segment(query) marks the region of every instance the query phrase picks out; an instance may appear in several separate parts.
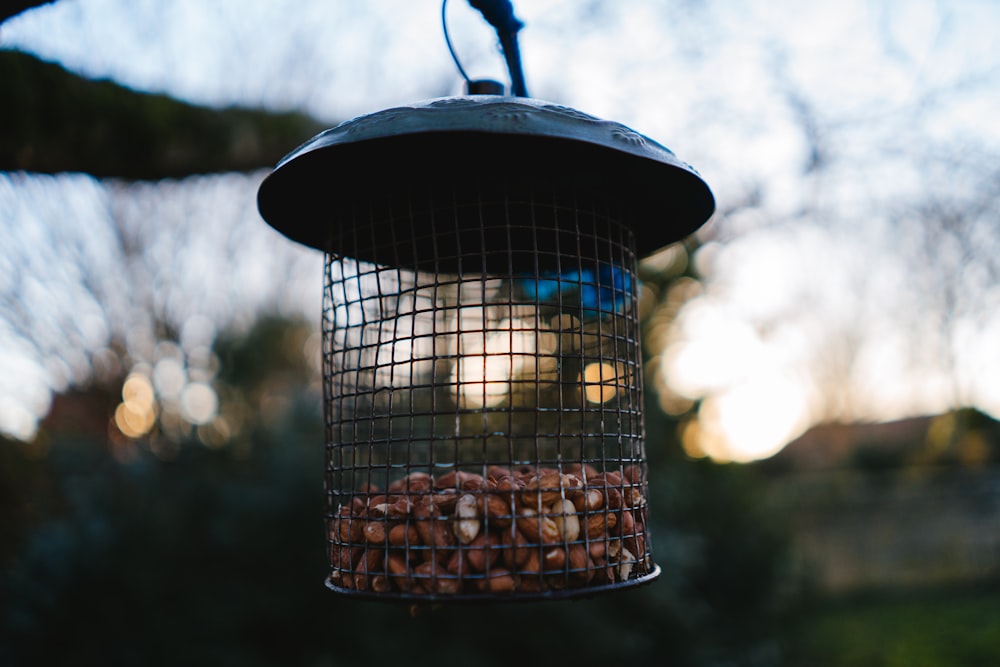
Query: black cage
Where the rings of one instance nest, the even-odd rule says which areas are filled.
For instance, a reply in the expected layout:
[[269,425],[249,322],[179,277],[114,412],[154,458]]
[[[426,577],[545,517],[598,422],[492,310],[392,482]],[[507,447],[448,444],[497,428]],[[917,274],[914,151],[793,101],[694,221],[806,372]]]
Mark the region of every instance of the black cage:
[[340,592],[383,599],[524,599],[569,596],[646,583],[657,576],[648,527],[636,270],[637,248],[652,250],[684,236],[708,219],[714,205],[707,185],[669,151],[626,128],[562,107],[524,99],[477,97],[448,99],[361,117],[324,133],[286,158],[260,188],[260,212],[277,229],[326,253],[322,324],[330,587]]

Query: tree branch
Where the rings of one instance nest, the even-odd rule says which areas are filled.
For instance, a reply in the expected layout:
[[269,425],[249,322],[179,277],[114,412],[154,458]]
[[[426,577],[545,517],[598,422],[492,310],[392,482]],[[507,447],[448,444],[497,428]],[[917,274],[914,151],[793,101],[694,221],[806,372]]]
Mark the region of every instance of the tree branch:
[[115,177],[132,180],[178,177],[199,173],[249,170],[273,165],[288,151],[321,129],[321,124],[305,115],[233,108],[214,109],[187,104],[162,95],[140,93],[108,81],[90,81],[25,53],[0,50],[0,108],[5,118],[4,132],[0,134],[0,171],[83,172],[99,177]]

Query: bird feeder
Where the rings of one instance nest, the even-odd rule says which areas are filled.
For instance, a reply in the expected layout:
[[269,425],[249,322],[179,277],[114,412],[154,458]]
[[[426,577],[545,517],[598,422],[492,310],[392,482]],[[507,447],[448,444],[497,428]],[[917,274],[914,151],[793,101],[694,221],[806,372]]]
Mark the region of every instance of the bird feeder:
[[322,323],[329,587],[346,595],[415,601],[560,598],[620,589],[650,582],[660,573],[651,555],[642,408],[640,330],[637,314],[636,259],[690,234],[711,216],[715,204],[707,184],[668,149],[626,127],[569,108],[528,98],[477,95],[440,99],[361,116],[322,133],[284,158],[259,188],[259,209],[266,221],[286,236],[325,252]]

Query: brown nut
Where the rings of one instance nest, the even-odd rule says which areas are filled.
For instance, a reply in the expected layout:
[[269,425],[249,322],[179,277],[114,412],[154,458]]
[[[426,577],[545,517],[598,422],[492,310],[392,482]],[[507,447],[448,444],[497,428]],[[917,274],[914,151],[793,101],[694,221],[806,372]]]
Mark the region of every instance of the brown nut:
[[432,522],[431,530],[432,534],[432,545],[441,550],[446,550],[454,547],[456,543],[454,536],[447,523],[442,520],[438,519]]
[[620,524],[620,535],[623,541],[623,546],[635,555],[641,555],[645,553],[645,541],[644,530],[642,524],[636,521],[632,512],[627,510],[622,512],[622,521]]
[[345,572],[352,572],[364,550],[363,547],[342,545],[335,545],[331,551],[331,565],[335,570]]
[[360,514],[353,517],[350,506],[342,506],[339,511],[339,515],[335,520],[338,526],[338,532],[341,542],[354,544],[360,542],[363,536],[364,520],[360,518]]
[[430,546],[434,544],[434,540],[431,529],[432,521],[437,512],[435,507],[420,503],[414,507],[413,511],[414,525],[420,538],[421,543],[425,545]]
[[612,539],[607,542],[607,560],[612,561],[617,560],[622,549],[622,542],[618,539]]
[[487,493],[480,496],[477,501],[477,508],[479,513],[487,518],[487,523],[490,528],[496,528],[505,529],[510,526],[513,519],[510,504],[504,497],[496,493]]
[[420,543],[420,536],[416,528],[413,524],[408,524],[400,523],[391,527],[387,536],[388,543],[393,546],[405,546],[416,545]]
[[614,532],[614,534],[624,537],[634,536],[635,532],[635,523],[634,516],[631,510],[623,510],[615,516],[620,516],[620,519]]
[[617,523],[617,518],[615,514],[611,513],[598,512],[590,515],[587,519],[584,530],[587,538],[593,540],[601,539],[607,536]]
[[446,569],[448,573],[460,577],[464,577],[469,571],[469,566],[467,562],[467,552],[463,549],[458,549],[453,551],[446,565]]
[[618,575],[619,581],[626,581],[629,577],[636,561],[634,555],[627,549],[623,548],[619,560],[616,574]]
[[546,587],[556,590],[562,590],[568,587],[569,582],[564,572],[557,573],[550,573],[544,577],[544,580]]
[[365,523],[363,530],[365,541],[371,544],[384,544],[387,539],[387,534],[386,523],[381,520],[370,520]]
[[371,496],[370,496],[366,505],[369,515],[378,517],[384,515],[389,503],[389,497],[385,494],[376,494]]
[[477,498],[471,494],[465,494],[458,498],[455,508],[455,518],[452,527],[455,536],[460,544],[470,544],[480,533],[481,522],[479,518]]
[[605,558],[607,554],[607,549],[608,543],[606,539],[599,539],[592,541],[590,541],[587,547],[590,558],[595,560]]
[[480,591],[492,593],[513,593],[517,588],[517,581],[512,573],[504,568],[493,568],[488,575],[478,581],[478,587]]
[[642,478],[642,470],[641,466],[633,464],[628,466],[623,469],[622,474],[625,480],[635,485],[641,484]]
[[383,593],[389,592],[391,589],[391,585],[388,577],[383,574],[378,574],[370,577],[370,587],[374,592]]
[[541,563],[543,571],[563,570],[566,562],[566,550],[561,547],[557,546],[546,550],[541,559]]
[[402,592],[410,592],[413,587],[413,581],[407,563],[406,555],[399,553],[390,553],[386,560],[386,566],[389,572],[391,582]]
[[605,502],[608,508],[612,510],[622,509],[623,503],[621,476],[615,473],[604,472],[587,479],[587,488],[595,488],[599,490],[603,493]]
[[623,546],[635,555],[638,559],[644,556],[646,552],[646,547],[645,538],[640,534],[630,538],[623,540]]
[[573,503],[578,512],[592,512],[601,508],[604,503],[604,495],[600,489],[593,488],[575,490],[572,494],[567,496]]
[[519,574],[530,575],[539,575],[542,571],[541,559],[537,550],[538,549],[533,549],[529,552],[529,556],[524,564],[518,570]]
[[450,556],[450,549],[455,543],[455,538],[446,520],[441,517],[436,508],[424,503],[418,503],[413,510],[414,525],[423,544],[432,548],[427,550],[424,555],[425,559],[435,559],[445,564]]
[[484,572],[496,563],[501,553],[500,538],[493,534],[481,533],[465,549],[459,550],[465,553],[465,559],[472,571],[479,572]]
[[413,472],[403,478],[395,481],[389,485],[388,490],[391,493],[423,494],[428,492],[432,489],[433,479],[429,474],[422,472]]
[[533,552],[537,555],[537,550],[527,546],[527,540],[521,532],[515,527],[509,530],[504,530],[500,535],[503,548],[502,553],[504,565],[511,570],[517,570],[523,567]]
[[374,549],[370,550],[366,549],[355,569],[354,582],[354,587],[358,590],[364,591],[369,589],[370,583],[371,575],[382,571],[384,553],[380,550]]
[[585,545],[578,543],[569,545],[567,552],[567,558],[570,577],[578,582],[587,583],[592,579],[595,573],[592,560]]
[[512,493],[516,494],[525,488],[527,483],[525,479],[517,477],[512,476],[508,477],[496,478],[495,490],[500,494]]
[[646,500],[639,486],[627,486],[624,490],[623,500],[624,500],[625,507],[636,509],[646,507]]
[[487,479],[491,479],[498,481],[503,478],[508,478],[513,476],[512,471],[508,468],[500,466],[492,465],[487,468]]
[[579,464],[579,463],[565,465],[566,472],[574,475],[581,479],[585,479],[598,474],[597,469],[592,465],[588,463]]
[[519,530],[530,543],[552,544],[560,541],[559,531],[554,521],[546,516],[539,516],[535,510],[528,508],[523,508],[516,521]]
[[392,519],[402,519],[409,515],[412,509],[412,504],[408,497],[403,496],[395,497],[390,497],[390,502],[385,511],[385,515]]
[[547,587],[544,579],[540,576],[536,575],[530,576],[521,576],[518,580],[518,592],[523,593],[538,593],[544,591]]
[[544,506],[550,505],[561,499],[566,494],[582,486],[582,482],[575,475],[562,474],[554,471],[538,475],[529,479],[520,495],[520,503],[526,507],[537,509],[539,505]]
[[513,470],[513,476],[516,478],[527,482],[531,477],[539,475],[543,472],[527,464],[523,464],[515,467]]
[[464,491],[471,491],[480,490],[484,485],[484,478],[478,474],[457,470],[453,470],[437,478],[434,484],[434,488],[439,489],[458,489]]
[[615,568],[602,559],[594,559],[594,575],[591,581],[594,585],[601,585],[613,583],[615,580]]
[[424,562],[414,567],[414,581],[419,583],[427,592],[446,595],[457,594],[461,588],[461,580],[456,576],[449,573],[441,566],[432,562]]
[[625,479],[620,471],[605,471],[603,474],[608,483],[609,484],[616,487],[622,487],[625,483]]
[[567,499],[561,499],[554,504],[550,513],[551,517],[557,528],[561,539],[566,542],[571,542],[576,541],[579,537],[581,528],[578,514],[576,512],[576,508],[573,502]]
[[456,489],[452,488],[450,489],[443,489],[430,496],[430,501],[439,511],[442,514],[448,515],[453,513],[458,499],[461,493]]

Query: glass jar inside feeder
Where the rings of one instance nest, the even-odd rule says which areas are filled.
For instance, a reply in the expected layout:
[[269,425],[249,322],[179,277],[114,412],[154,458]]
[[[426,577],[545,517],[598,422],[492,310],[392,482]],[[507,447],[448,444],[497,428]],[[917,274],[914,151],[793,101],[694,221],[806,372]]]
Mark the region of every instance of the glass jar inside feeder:
[[647,583],[657,576],[649,535],[636,272],[637,258],[678,240],[700,227],[714,211],[713,195],[697,173],[660,145],[626,127],[561,106],[524,98],[472,96],[436,100],[359,117],[319,135],[286,157],[260,187],[259,208],[268,223],[291,238],[324,251],[323,357],[329,588],[349,595],[408,600],[525,599],[567,597]]

